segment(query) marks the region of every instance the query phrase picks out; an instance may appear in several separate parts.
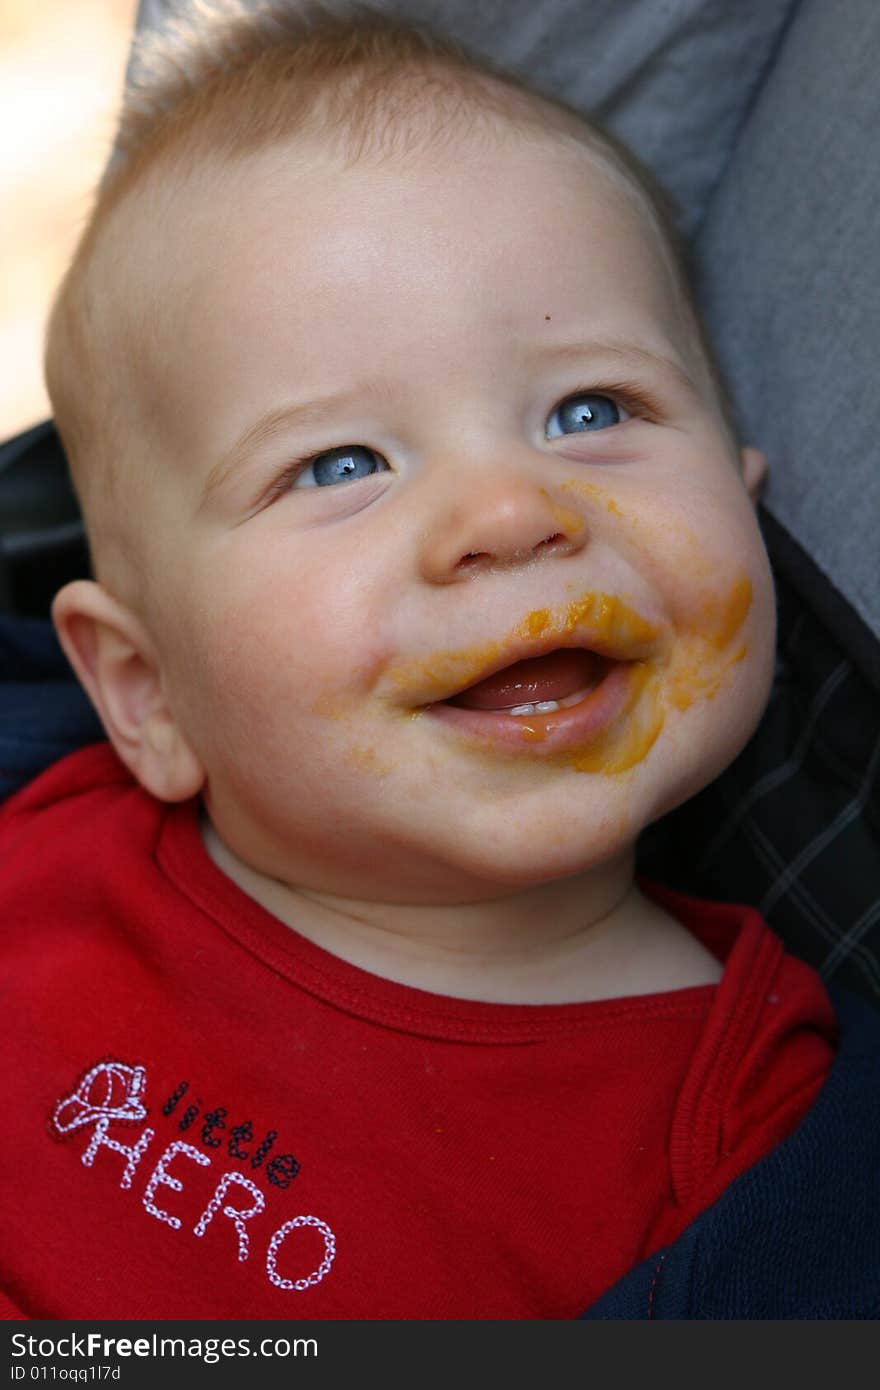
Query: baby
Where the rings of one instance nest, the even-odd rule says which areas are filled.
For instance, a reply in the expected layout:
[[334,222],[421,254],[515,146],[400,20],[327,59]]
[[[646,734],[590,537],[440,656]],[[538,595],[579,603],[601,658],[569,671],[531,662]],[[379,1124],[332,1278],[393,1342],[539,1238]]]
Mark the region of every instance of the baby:
[[283,6],[250,14],[225,6],[171,37],[123,115],[118,151],[52,313],[46,362],[51,399],[86,518],[96,578],[64,587],[52,609],[60,641],[100,715],[108,740],[60,762],[10,802],[0,825],[1,913],[18,924],[9,950],[20,985],[6,1023],[19,1142],[5,1169],[1,1255],[9,1303],[29,1317],[570,1318],[583,1313],[639,1263],[671,1243],[808,1114],[835,1058],[835,1016],[822,984],[749,909],[690,901],[633,877],[639,832],[715,778],[751,737],[769,694],[774,652],[774,590],[753,507],[766,465],[758,450],[738,447],[660,197],[630,155],[585,119],[419,28],[375,15]]

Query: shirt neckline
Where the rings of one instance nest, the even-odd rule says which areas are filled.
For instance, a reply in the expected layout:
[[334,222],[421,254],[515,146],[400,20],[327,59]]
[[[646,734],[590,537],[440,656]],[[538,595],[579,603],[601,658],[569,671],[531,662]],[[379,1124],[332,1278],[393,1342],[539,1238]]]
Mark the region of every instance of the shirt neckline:
[[[199,802],[194,800],[163,807],[154,855],[158,868],[179,893],[257,961],[302,990],[349,1014],[406,1032],[449,1040],[494,1044],[534,1042],[625,1020],[639,1021],[704,1016],[714,1007],[730,1008],[729,995],[747,971],[747,964],[764,935],[773,937],[756,911],[736,905],[701,902],[640,879],[640,887],[675,917],[726,965],[722,981],[650,994],[568,1003],[520,1004],[479,1001],[442,995],[390,980],[348,962],[301,935],[256,902],[216,866],[205,848],[198,826]],[[730,972],[737,957],[740,968]]]

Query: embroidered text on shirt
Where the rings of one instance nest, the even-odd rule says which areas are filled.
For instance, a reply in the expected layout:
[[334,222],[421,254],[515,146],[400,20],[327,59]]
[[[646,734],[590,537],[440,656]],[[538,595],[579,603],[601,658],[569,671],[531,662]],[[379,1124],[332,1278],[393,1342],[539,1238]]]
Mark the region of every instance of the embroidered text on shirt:
[[[92,1134],[80,1161],[91,1169],[101,1148],[120,1154],[126,1160],[119,1186],[129,1190],[146,1152],[155,1137],[155,1130],[146,1125],[132,1144],[125,1144],[107,1134],[111,1123],[131,1124],[148,1117],[144,1099],[147,1077],[145,1067],[106,1058],[89,1069],[72,1092],[60,1098],[50,1117],[50,1126],[60,1138],[91,1125]],[[299,1215],[286,1221],[269,1236],[264,1272],[273,1285],[287,1291],[300,1291],[318,1284],[330,1270],[336,1253],[336,1238],[328,1224],[314,1215]],[[265,1209],[265,1195],[253,1181],[233,1170],[222,1174],[192,1233],[202,1238],[218,1210],[233,1223],[237,1239],[238,1262],[249,1259],[250,1245],[246,1223]],[[174,1159],[185,1158],[200,1168],[213,1167],[212,1158],[184,1141],[173,1140],[161,1153],[146,1183],[142,1201],[145,1211],[174,1230],[182,1230],[182,1219],[164,1209],[157,1200],[157,1190],[163,1186],[177,1193],[184,1189],[184,1180],[168,1171]],[[277,1263],[280,1250],[292,1233],[307,1228],[316,1229],[324,1240],[324,1256],[318,1266],[303,1278],[289,1279],[278,1273]],[[244,1187],[252,1205],[235,1207],[223,1200],[232,1186]],[[292,1159],[292,1155],[279,1155],[273,1162]],[[276,1182],[276,1186],[287,1187],[287,1182]],[[289,1171],[287,1181],[296,1174]]]
[[[249,1119],[227,1127],[228,1109],[221,1105],[201,1114],[202,1122],[199,1131],[201,1142],[208,1148],[215,1149],[221,1146],[225,1137],[229,1156],[241,1162],[250,1161],[251,1168],[257,1169],[263,1165],[278,1136],[278,1130],[270,1129],[254,1150],[250,1148],[254,1138],[253,1122]],[[274,1156],[266,1167],[266,1178],[275,1186],[286,1188],[301,1169],[299,1162],[293,1154],[286,1153]],[[191,1086],[189,1080],[182,1080],[161,1107],[165,1117],[172,1115]],[[201,1111],[202,1101],[199,1097],[187,1105],[181,1116],[178,1127],[181,1132],[190,1131]]]

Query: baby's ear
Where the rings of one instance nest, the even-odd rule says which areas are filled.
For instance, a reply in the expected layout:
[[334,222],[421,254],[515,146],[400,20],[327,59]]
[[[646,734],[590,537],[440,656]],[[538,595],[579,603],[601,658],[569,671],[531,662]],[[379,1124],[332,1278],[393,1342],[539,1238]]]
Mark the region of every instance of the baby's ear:
[[204,782],[204,771],[168,707],[160,663],[151,639],[140,619],[96,582],[78,579],[62,588],[54,599],[51,613],[60,644],[97,711],[113,747],[140,783],[157,798],[174,803],[197,794]]
[[746,446],[741,449],[740,455],[743,480],[749,494],[755,504],[759,500],[766,478],[768,467],[768,463],[765,453],[751,446]]

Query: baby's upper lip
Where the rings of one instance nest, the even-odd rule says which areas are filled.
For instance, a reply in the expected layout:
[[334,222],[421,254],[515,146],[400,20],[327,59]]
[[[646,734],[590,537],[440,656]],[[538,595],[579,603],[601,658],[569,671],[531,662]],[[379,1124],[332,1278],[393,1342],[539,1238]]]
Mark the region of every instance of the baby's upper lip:
[[[481,681],[522,660],[537,658],[562,648],[588,650],[616,662],[643,660],[656,655],[662,648],[664,637],[663,624],[646,619],[629,608],[635,624],[626,622],[608,623],[607,611],[598,615],[599,621],[585,619],[574,624],[554,623],[535,637],[522,632],[523,623],[511,636],[462,649],[432,654],[405,664],[391,673],[399,692],[411,708],[446,701]],[[601,595],[606,604],[615,604],[614,597]]]

